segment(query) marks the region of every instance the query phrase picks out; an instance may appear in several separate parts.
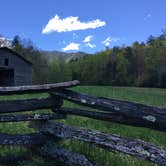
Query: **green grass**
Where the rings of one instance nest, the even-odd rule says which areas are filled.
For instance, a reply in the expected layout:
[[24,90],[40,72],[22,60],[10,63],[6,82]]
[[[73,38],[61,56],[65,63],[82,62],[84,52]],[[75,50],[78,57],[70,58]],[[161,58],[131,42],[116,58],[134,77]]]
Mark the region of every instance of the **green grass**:
[[[166,107],[166,89],[137,88],[133,87],[121,87],[99,86],[79,86],[71,89],[81,92],[86,93],[93,95],[107,97],[111,98],[131,101],[140,103],[162,107]],[[143,128],[134,127],[107,122],[90,119],[76,116],[68,116],[67,119],[61,121],[68,124],[73,125],[84,127],[88,128],[103,131],[101,132],[116,134],[144,140],[166,148],[166,133]],[[97,161],[100,165],[115,166],[143,166],[147,166],[154,165],[149,162],[134,158],[124,154],[108,152],[108,151],[86,143],[75,141],[64,141],[59,143],[60,144],[73,151],[87,155],[91,159]],[[35,131],[27,127],[28,123],[26,122],[18,122],[16,123],[6,123],[0,124],[0,131],[10,133],[30,133]],[[0,100],[13,99],[31,98],[38,97],[47,96],[47,94],[37,94],[35,95],[26,95],[0,96]],[[0,155],[5,155],[11,153],[22,153],[26,150],[22,148],[11,148],[9,149],[0,147]],[[27,162],[20,164],[23,165],[48,165],[47,162],[41,161],[41,159],[35,159],[29,163]],[[65,107],[81,107],[68,101],[64,102]],[[41,112],[46,112],[49,110],[45,110]]]

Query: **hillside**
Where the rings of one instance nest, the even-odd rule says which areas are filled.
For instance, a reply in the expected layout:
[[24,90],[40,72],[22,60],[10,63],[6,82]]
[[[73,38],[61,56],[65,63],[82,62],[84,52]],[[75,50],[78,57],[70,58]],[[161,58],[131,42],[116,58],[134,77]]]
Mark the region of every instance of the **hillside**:
[[[86,56],[91,55],[84,52],[79,52],[69,53],[58,51],[54,50],[56,51],[52,51],[40,50],[40,51],[46,58],[50,63],[53,60],[62,58],[65,59],[66,62],[69,62],[74,61]],[[11,40],[10,40],[7,38],[1,35],[0,36],[0,47],[11,47]]]
[[83,57],[91,55],[84,52],[81,52],[69,53],[57,51],[46,51],[42,50],[41,53],[45,55],[45,56],[49,62],[55,59],[57,59],[61,58],[65,59],[66,62],[69,62],[74,61]]

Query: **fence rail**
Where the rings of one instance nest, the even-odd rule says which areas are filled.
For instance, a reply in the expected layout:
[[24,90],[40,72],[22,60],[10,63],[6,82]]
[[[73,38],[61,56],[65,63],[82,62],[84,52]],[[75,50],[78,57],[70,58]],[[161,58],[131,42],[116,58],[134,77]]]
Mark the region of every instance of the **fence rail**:
[[[93,96],[76,92],[71,90],[67,90],[66,88],[78,85],[80,81],[71,81],[69,82],[53,84],[29,86],[9,87],[0,87],[0,95],[22,94],[27,93],[36,93],[45,92],[50,94],[49,97],[43,98],[38,98],[19,100],[4,100],[0,101],[0,122],[9,122],[30,121],[29,127],[33,128],[39,132],[28,134],[19,134],[15,135],[3,133],[0,133],[0,145],[3,146],[9,145],[16,146],[24,146],[32,150],[38,155],[62,162],[66,165],[73,166],[97,166],[98,164],[90,160],[83,155],[77,154],[56,145],[56,141],[67,139],[78,140],[95,145],[113,152],[119,152],[149,161],[161,166],[166,166],[166,149],[160,147],[144,141],[129,138],[112,134],[108,134],[88,129],[75,126],[71,126],[50,120],[64,119],[68,115],[73,115],[86,117],[101,120],[134,126],[144,127],[166,132],[166,108],[162,108],[144,105],[142,104]],[[68,100],[75,103],[93,108],[93,110],[83,109],[63,107],[63,100]],[[48,109],[52,109],[52,113],[35,113],[36,110],[43,109]],[[0,157],[0,161],[7,162],[7,159]],[[19,156],[12,158],[9,155],[9,159],[18,162],[14,159],[19,157]],[[25,113],[28,111],[33,111],[33,113]],[[21,114],[17,112],[22,112],[27,114]],[[21,156],[23,159],[28,157]]]
[[166,131],[166,108],[162,108],[151,106],[125,101],[118,100],[105,98],[103,97],[96,97],[76,92],[69,90],[59,90],[53,93],[58,96],[78,104],[89,106],[92,108],[100,109],[106,112],[109,112],[114,118],[111,119],[111,121],[117,122],[119,123],[126,124],[134,126],[138,126],[151,128],[163,131]]
[[154,145],[140,140],[127,138],[127,137],[118,136],[113,134],[105,134],[98,131],[94,131],[89,129],[82,128],[75,126],[71,126],[55,122],[38,122],[31,126],[38,129],[39,130],[43,133],[48,133],[52,135],[56,138],[65,139],[69,139],[83,141],[89,143],[94,144],[102,148],[104,148],[111,151],[115,151],[120,152],[131,155],[132,156],[141,158],[155,163],[161,165],[164,163],[162,162],[166,163],[166,149],[163,149],[158,147]]
[[24,86],[20,86],[8,87],[0,87],[0,95],[4,95],[17,94],[34,93],[51,92],[58,89],[64,88],[68,88],[74,86],[79,85],[80,82],[76,80],[72,81],[60,83],[52,84],[37,85],[27,86],[28,85]]

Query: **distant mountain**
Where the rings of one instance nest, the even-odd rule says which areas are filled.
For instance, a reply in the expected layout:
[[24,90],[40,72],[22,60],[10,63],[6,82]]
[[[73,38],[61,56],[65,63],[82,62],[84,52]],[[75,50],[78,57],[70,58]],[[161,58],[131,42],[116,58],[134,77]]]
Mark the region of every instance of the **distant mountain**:
[[57,51],[41,51],[45,56],[48,61],[51,61],[55,59],[59,59],[62,58],[67,62],[75,61],[83,57],[91,55],[83,52],[69,53]]
[[[45,54],[46,59],[50,62],[53,60],[62,58],[63,59],[67,62],[70,62],[75,61],[81,58],[91,55],[92,54],[90,54],[83,52],[68,53],[59,51],[50,51],[40,50],[40,51],[44,56]],[[5,37],[0,34],[0,47],[7,47],[11,48],[11,40]]]

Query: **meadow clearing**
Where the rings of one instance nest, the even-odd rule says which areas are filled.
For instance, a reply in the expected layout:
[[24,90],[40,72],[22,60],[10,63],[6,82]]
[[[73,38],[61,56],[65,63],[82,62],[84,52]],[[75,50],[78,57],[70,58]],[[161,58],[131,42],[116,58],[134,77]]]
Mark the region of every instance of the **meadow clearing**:
[[[148,88],[123,87],[100,86],[79,86],[71,89],[73,90],[97,96],[101,96],[115,99],[119,99],[124,100],[162,107],[166,107],[166,89]],[[98,130],[106,133],[110,133],[144,140],[166,148],[166,133],[157,131],[151,129],[147,129],[138,127],[134,127],[96,120],[88,118],[76,116],[71,116],[71,115],[66,117],[68,118],[60,121],[68,124]],[[154,164],[138,159],[119,153],[113,153],[83,142],[75,141],[69,140],[71,141],[62,141],[58,143],[75,152],[84,154],[90,158],[90,159],[94,160],[100,164],[106,166],[139,166],[149,166]],[[28,127],[28,122],[17,122],[13,123],[0,123],[0,132],[13,134],[18,133],[30,133],[35,131]],[[24,166],[43,165],[56,165],[52,162],[48,162],[40,157],[34,156],[31,161],[26,161],[19,164]],[[22,148],[16,147],[17,148],[9,147],[0,147],[0,154],[2,155],[11,154],[16,153],[14,154],[26,153],[27,150]],[[49,94],[42,93],[44,94],[22,95],[0,96],[0,100],[13,99],[18,99],[40,97],[44,97]],[[68,101],[65,101],[64,104],[65,107],[81,107]],[[39,112],[51,112],[48,110],[36,111]]]

